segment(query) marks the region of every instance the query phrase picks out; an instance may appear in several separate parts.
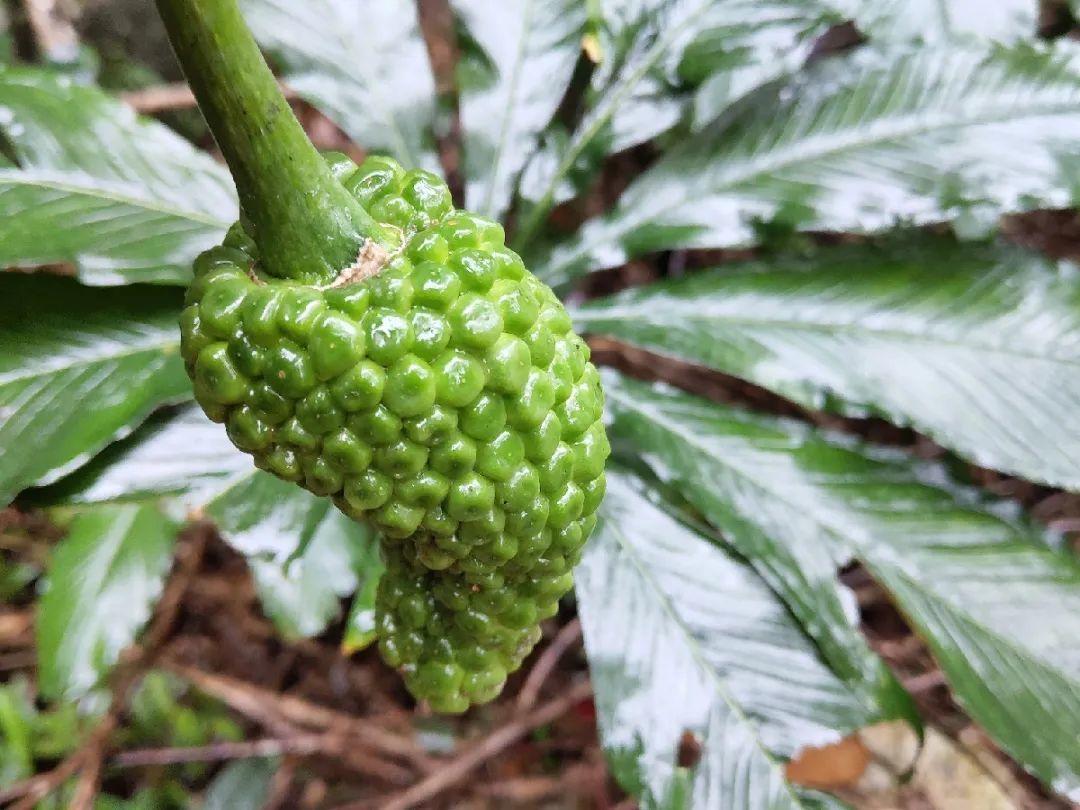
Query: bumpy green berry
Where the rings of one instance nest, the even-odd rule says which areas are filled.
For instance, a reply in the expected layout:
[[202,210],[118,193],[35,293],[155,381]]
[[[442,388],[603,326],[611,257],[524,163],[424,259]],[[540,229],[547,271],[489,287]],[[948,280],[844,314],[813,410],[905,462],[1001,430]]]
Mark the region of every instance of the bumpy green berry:
[[560,302],[505,245],[500,225],[452,207],[446,184],[426,171],[407,171],[389,158],[371,157],[359,168],[338,156],[332,170],[374,217],[403,232],[402,245],[375,276],[322,289],[276,279],[260,267],[254,244],[239,225],[231,228],[225,244],[199,256],[181,320],[181,350],[200,405],[262,469],[332,499],[339,509],[380,529],[387,568],[376,597],[380,647],[386,662],[400,669],[410,690],[438,711],[455,712],[492,698],[539,638],[539,621],[554,614],[595,520],[604,491],[604,466],[610,450],[601,419],[603,399],[598,375]]

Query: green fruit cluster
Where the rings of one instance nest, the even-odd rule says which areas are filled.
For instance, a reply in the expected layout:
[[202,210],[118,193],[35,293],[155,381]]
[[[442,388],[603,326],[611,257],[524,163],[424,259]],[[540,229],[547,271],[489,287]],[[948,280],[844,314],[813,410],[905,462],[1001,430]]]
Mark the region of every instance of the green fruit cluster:
[[597,372],[561,303],[505,245],[501,225],[454,208],[443,181],[424,171],[406,171],[389,159],[374,156],[359,166],[338,158],[331,164],[339,178],[377,220],[402,234],[401,244],[378,274],[365,280],[319,288],[273,278],[262,271],[254,242],[238,223],[223,243],[198,257],[182,317],[182,352],[200,406],[260,468],[333,500],[341,510],[380,529],[387,566],[377,597],[380,649],[387,663],[400,668],[411,691],[440,711],[459,711],[495,696],[539,637],[538,621],[555,613],[604,495],[604,465],[610,449],[601,420],[603,399]]

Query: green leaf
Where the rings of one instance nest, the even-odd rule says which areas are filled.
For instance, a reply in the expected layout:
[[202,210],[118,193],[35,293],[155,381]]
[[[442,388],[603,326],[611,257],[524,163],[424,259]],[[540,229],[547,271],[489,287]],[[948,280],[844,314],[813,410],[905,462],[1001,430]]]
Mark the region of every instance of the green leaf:
[[347,656],[369,647],[377,638],[375,618],[375,602],[378,584],[385,568],[378,551],[377,545],[372,544],[372,552],[362,565],[357,567],[360,583],[351,603],[346,621],[345,635],[342,641],[342,650]]
[[553,205],[583,189],[594,177],[604,157],[658,136],[679,122],[691,97],[686,90],[702,83],[695,102],[695,120],[705,124],[750,90],[802,64],[818,34],[842,19],[827,3],[816,0],[770,0],[766,2],[687,0],[602,0],[598,3],[597,48],[600,60],[593,75],[582,120],[569,137],[550,138],[523,175],[521,194],[532,203],[521,224],[518,244],[527,243]]
[[712,123],[734,103],[751,91],[802,67],[820,36],[844,19],[835,0],[771,0],[755,3],[742,0],[730,0],[715,7],[714,18],[689,49],[682,70],[695,72],[708,77],[694,93],[693,128],[697,130]]
[[366,525],[351,520],[336,509],[328,499],[316,497],[295,485],[255,469],[235,480],[207,504],[206,511],[215,520],[226,541],[247,556],[263,606],[280,631],[291,637],[316,635],[341,614],[339,600],[357,588],[359,570],[377,554],[376,534]]
[[254,468],[249,457],[232,447],[223,428],[210,422],[196,406],[188,406],[150,421],[126,441],[117,443],[89,465],[63,481],[34,495],[39,503],[73,503],[78,504],[161,500],[171,513],[204,512],[214,519],[224,539],[247,557],[264,608],[280,631],[290,637],[316,635],[340,615],[340,599],[356,590],[358,583],[379,575],[378,550],[375,534],[367,525],[354,522],[335,509],[328,499],[317,497],[296,486]]
[[46,711],[37,709],[34,690],[25,676],[18,675],[0,687],[0,788],[4,788],[35,773],[35,760],[58,760],[72,752],[84,737],[85,728],[95,721],[95,713],[86,711],[87,707],[71,702],[57,704]]
[[261,555],[250,556],[249,562],[263,607],[282,634],[289,638],[300,638],[318,635],[341,614],[340,600],[355,592],[361,579],[371,580],[368,569],[371,565],[381,570],[375,533],[369,526],[357,523],[332,507],[326,511],[322,520],[312,529],[310,538],[302,536],[303,549],[284,562]]
[[282,81],[338,124],[355,142],[368,150],[389,154],[409,168],[418,167],[438,171],[438,162],[434,152],[432,129],[435,112],[435,86],[427,52],[419,27],[415,4],[407,0],[309,0],[300,4],[291,0],[242,0],[241,5],[257,38],[283,68]]
[[839,674],[867,705],[892,705],[894,717],[913,716],[907,696],[878,657],[869,648],[857,627],[857,608],[853,594],[836,581],[836,571],[850,560],[850,551],[835,544],[825,545],[808,536],[799,521],[791,522],[778,534],[768,513],[757,515],[757,523],[740,515],[727,502],[749,486],[736,467],[716,463],[714,455],[728,451],[728,436],[745,441],[750,437],[768,441],[775,437],[742,412],[719,409],[689,397],[664,396],[628,379],[609,374],[605,376],[605,390],[610,411],[615,417],[612,434],[619,452],[642,455],[653,467],[665,466],[656,473],[675,487],[719,529],[741,554],[749,559],[818,645],[831,669]]
[[209,421],[197,405],[190,404],[151,416],[129,439],[112,444],[81,468],[46,489],[28,494],[29,502],[81,504],[162,499],[175,501],[180,512],[203,508],[208,501],[238,478],[254,474],[250,458],[241,453],[233,446],[220,426]]
[[877,42],[918,41],[930,43],[968,39],[983,39],[1007,43],[1035,39],[1039,6],[1038,0],[995,0],[989,3],[978,0],[835,0],[837,6],[848,12],[861,31]]
[[48,482],[77,467],[118,436],[128,432],[160,404],[190,398],[190,386],[179,355],[176,319],[180,304],[179,292],[168,288],[140,287],[107,290],[82,287],[72,280],[48,276],[1,273],[0,300],[4,301],[0,330],[0,503],[6,504],[18,492],[31,484]]
[[696,274],[679,281],[658,283],[585,305],[576,315],[580,329],[616,337],[667,356],[702,364],[762,385],[812,409],[828,408],[852,416],[880,415],[902,425],[911,425],[978,464],[1058,486],[1080,488],[1080,414],[1074,406],[1080,397],[1080,274],[1027,252],[996,245],[959,244],[950,239],[908,234],[883,246],[863,246],[821,250],[811,256],[749,263]]
[[0,686],[0,788],[5,788],[34,773],[34,752],[33,748],[34,724],[37,714],[27,681],[18,680]]
[[271,781],[278,767],[278,758],[264,758],[238,761],[229,764],[218,774],[208,789],[201,806],[202,810],[260,810],[268,797]]
[[[711,807],[739,810],[820,807],[806,802],[784,780],[783,761],[805,747],[824,746],[880,718],[881,712],[866,706],[826,666],[778,598],[750,568],[659,506],[656,495],[629,475],[611,469],[601,525],[578,568],[576,590],[595,693],[601,737],[616,778],[647,807]],[[680,768],[677,753],[684,734],[690,732],[703,748],[699,764]]]
[[[806,613],[810,603],[788,566],[792,556],[806,561],[859,559],[888,591],[920,635],[928,642],[961,704],[1003,748],[1053,788],[1076,799],[1080,791],[1080,657],[1073,652],[1080,633],[1080,567],[1073,558],[1056,552],[1006,504],[983,503],[976,493],[951,485],[940,466],[915,463],[897,451],[874,450],[827,438],[803,424],[752,415],[669,390],[612,376],[605,381],[613,419],[611,431],[618,447],[628,444],[653,470],[697,507],[779,592],[810,635],[819,641],[829,614]],[[814,565],[819,577],[830,566]]]
[[535,150],[540,132],[547,126],[565,92],[580,53],[580,42],[586,19],[586,4],[576,0],[501,0],[497,4],[480,0],[451,0],[451,4],[468,31],[469,44],[483,52],[472,60],[482,64],[461,81],[460,102],[467,208],[493,218],[501,217],[509,206],[515,180]]
[[38,577],[40,572],[39,567],[33,563],[0,558],[0,603],[12,603],[24,589]]
[[192,259],[201,251],[217,243],[238,212],[228,171],[160,123],[137,117],[130,109],[94,88],[76,85],[70,79],[33,69],[0,67],[0,135],[9,145],[17,166],[0,166],[0,217],[6,225],[0,235],[0,267],[72,262],[85,283],[109,285],[141,281],[187,283]]
[[94,688],[149,618],[170,566],[176,526],[152,505],[103,505],[80,513],[72,523],[68,536],[57,546],[49,567],[46,591],[40,600],[36,624],[39,656],[39,689],[50,699],[76,699]]
[[553,206],[587,187],[604,157],[663,134],[681,119],[693,89],[693,129],[709,125],[749,92],[802,67],[822,33],[846,19],[854,19],[874,43],[938,42],[966,37],[1011,42],[1034,37],[1036,0],[1002,0],[989,5],[979,2],[944,3],[939,0],[779,0],[749,2],[745,0],[599,0],[597,38],[600,60],[593,76],[582,121],[572,134],[550,137],[523,174],[521,194],[534,204],[527,210],[518,233],[518,246],[525,246]]
[[1052,48],[991,49],[957,46],[885,53],[865,51],[820,63],[806,74],[756,95],[753,103],[726,125],[711,127],[684,141],[628,188],[617,207],[606,217],[587,222],[575,239],[554,249],[546,267],[534,262],[547,282],[560,284],[581,273],[618,264],[635,255],[680,247],[717,247],[754,244],[759,223],[802,229],[875,232],[902,222],[922,223],[961,217],[961,229],[986,228],[1002,212],[1071,205],[1080,177],[1072,134],[1080,125],[1080,48],[1063,41]]

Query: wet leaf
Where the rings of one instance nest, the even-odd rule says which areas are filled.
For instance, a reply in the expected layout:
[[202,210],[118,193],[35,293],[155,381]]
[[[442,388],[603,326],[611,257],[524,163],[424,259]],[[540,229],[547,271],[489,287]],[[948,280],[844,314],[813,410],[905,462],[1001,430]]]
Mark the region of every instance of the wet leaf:
[[1080,48],[1064,41],[1049,49],[1026,46],[1009,50],[970,46],[857,52],[842,59],[827,60],[800,76],[761,93],[731,123],[710,127],[676,147],[628,188],[613,211],[604,218],[588,221],[576,237],[553,251],[546,264],[534,263],[545,280],[559,285],[576,275],[623,262],[630,256],[679,247],[719,247],[754,244],[761,222],[776,228],[874,232],[905,222],[919,223],[958,218],[957,227],[966,232],[991,227],[999,213],[1071,205],[1080,167],[1071,148],[1072,134],[1080,124]]
[[726,499],[736,498],[747,485],[734,470],[714,462],[712,445],[707,453],[697,446],[708,437],[714,440],[718,449],[725,447],[730,435],[737,448],[739,441],[774,438],[749,417],[741,412],[711,409],[708,403],[688,397],[650,395],[649,387],[611,374],[605,376],[605,387],[609,408],[615,419],[612,434],[621,453],[641,455],[719,528],[729,533],[731,524],[742,530],[725,537],[737,550],[753,562],[759,573],[781,597],[822,652],[826,662],[869,704],[892,705],[896,716],[915,717],[906,694],[864,640],[857,627],[858,617],[854,596],[836,581],[836,571],[849,561],[847,549],[818,542],[797,523],[789,524],[786,534],[774,536],[770,515],[762,514],[758,525],[731,511]]
[[81,471],[34,495],[37,504],[76,503],[159,502],[177,517],[189,512],[208,515],[216,524],[224,539],[248,559],[263,606],[280,631],[290,637],[319,635],[341,613],[340,600],[381,572],[375,534],[369,527],[346,518],[329,501],[254,468],[250,459],[230,444],[223,428],[210,422],[196,406],[188,406],[151,421],[126,441],[117,443]]
[[285,83],[328,116],[358,144],[367,150],[391,155],[407,166],[437,170],[432,131],[435,108],[435,86],[426,48],[420,32],[415,4],[406,0],[309,0],[300,4],[289,0],[245,0],[240,4],[257,38],[283,69],[281,76]]
[[601,0],[596,15],[598,62],[587,94],[582,119],[570,134],[552,133],[523,176],[521,193],[528,202],[518,233],[519,248],[529,242],[553,206],[589,186],[605,157],[663,134],[681,120],[692,102],[698,127],[707,123],[747,92],[803,64],[817,36],[842,19],[831,3],[818,0],[652,0]]
[[353,521],[338,511],[328,499],[316,497],[295,485],[251,468],[233,479],[207,503],[206,510],[229,544],[247,556],[263,606],[280,631],[291,637],[319,635],[340,613],[340,599],[356,590],[360,576],[377,556],[377,538],[370,526]]
[[468,34],[467,47],[480,51],[469,58],[474,68],[462,74],[460,106],[466,185],[466,205],[472,211],[497,219],[508,209],[516,178],[536,147],[539,133],[547,126],[565,92],[578,57],[586,16],[585,4],[575,0],[501,0],[497,4],[480,0],[451,0]]
[[[356,523],[332,507],[312,530],[310,538],[300,537],[303,547],[288,560],[282,561],[262,555],[249,556],[249,562],[263,608],[286,638],[300,638],[318,635],[341,614],[340,600],[356,592],[360,582],[377,581],[381,566],[375,532],[368,526]],[[353,625],[353,616],[350,610],[349,630]],[[359,594],[354,602],[363,596]]]
[[74,281],[50,276],[4,273],[0,275],[0,411],[0,503],[6,504],[24,487],[50,482],[85,462],[108,443],[131,430],[159,405],[191,398],[190,385],[179,356],[176,320],[181,301],[176,290],[141,286],[109,290],[83,287]]
[[730,810],[811,807],[784,779],[784,760],[804,747],[834,743],[849,732],[876,719],[880,708],[865,705],[821,660],[783,604],[756,573],[695,529],[675,519],[638,479],[611,470],[601,526],[589,545],[577,574],[577,593],[594,687],[602,740],[617,779],[647,807],[722,807]]
[[137,117],[131,109],[94,88],[74,84],[67,78],[33,68],[0,68],[0,136],[10,146],[15,165],[0,163],[0,267],[71,262],[84,282],[112,286],[136,281],[186,283],[196,254],[218,242],[238,213],[232,183],[226,169],[158,122]]
[[837,4],[847,10],[863,32],[876,41],[915,41],[930,42],[955,41],[963,39],[983,39],[1006,43],[1033,39],[1036,34],[1039,0],[995,0],[989,3],[978,0],[854,0],[841,0]]
[[881,415],[900,425],[911,425],[978,464],[1058,486],[1080,488],[1080,415],[1074,405],[1080,398],[1080,276],[1072,266],[1061,267],[1033,254],[1003,246],[966,244],[910,233],[885,245],[820,250],[807,257],[770,259],[698,273],[679,281],[661,282],[588,304],[575,314],[581,329],[615,337],[670,357],[699,363],[762,385],[809,408],[836,410],[852,416]]
[[[831,662],[835,659],[829,613],[814,606],[828,587],[823,579],[833,560],[858,559],[887,590],[918,633],[928,643],[960,703],[1005,750],[1060,793],[1080,797],[1080,750],[1073,744],[1080,734],[1080,657],[1071,641],[1080,636],[1080,567],[1073,558],[1056,552],[1005,503],[983,503],[976,493],[951,485],[940,466],[915,463],[897,451],[877,450],[826,437],[803,424],[759,416],[611,375],[605,380],[614,438],[682,493],[745,556],[782,597]],[[802,583],[809,574],[818,576],[812,590]]]
[[346,621],[345,635],[342,641],[342,650],[347,656],[370,646],[377,638],[375,619],[375,601],[378,583],[385,569],[376,544],[372,543],[367,557],[356,568],[360,583],[352,600]]
[[39,690],[50,699],[77,699],[95,687],[148,620],[171,564],[176,526],[153,505],[104,505],[81,511],[72,524],[68,536],[57,546],[47,573],[47,588],[39,603],[36,626],[39,658]]
[[27,493],[29,502],[59,503],[90,503],[136,501],[156,499],[175,500],[180,512],[200,509],[218,492],[238,477],[252,474],[251,461],[230,443],[221,427],[209,421],[197,405],[191,404],[153,416],[128,439],[111,445],[80,469],[42,491]]

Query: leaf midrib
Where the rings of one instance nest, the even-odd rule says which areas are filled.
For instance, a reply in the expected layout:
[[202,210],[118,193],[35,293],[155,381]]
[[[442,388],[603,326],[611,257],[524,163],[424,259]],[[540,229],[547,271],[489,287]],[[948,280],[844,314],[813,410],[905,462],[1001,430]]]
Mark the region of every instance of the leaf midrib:
[[[783,330],[864,335],[892,338],[898,343],[905,342],[928,344],[938,348],[950,348],[963,351],[985,352],[1023,359],[1050,362],[1063,365],[1080,367],[1080,357],[1065,357],[1018,350],[1005,346],[997,346],[976,342],[966,343],[943,339],[939,335],[907,332],[893,328],[876,328],[854,323],[833,323],[798,321],[793,319],[755,318],[723,315],[719,316],[698,316],[688,315],[684,321],[727,324]],[[576,321],[583,322],[631,316],[638,322],[657,327],[670,326],[658,314],[641,305],[631,305],[592,310],[584,308],[572,313]],[[687,302],[685,309],[695,310],[694,302]]]
[[[661,35],[633,70],[615,83],[616,90],[607,89],[604,94],[604,102],[597,108],[601,111],[584,130],[578,132],[545,187],[536,210],[541,211],[547,208],[557,186],[584,150],[592,141],[603,127],[612,119],[621,102],[640,82],[664,55],[683,30],[697,21],[708,10],[708,4],[702,2],[696,11],[680,25],[672,28],[667,35]],[[530,214],[529,225],[537,215]]]
[[[710,183],[705,193],[709,196],[719,196],[737,191],[740,185],[763,175],[818,161],[846,150],[854,152],[899,139],[915,137],[951,127],[958,129],[1056,115],[1077,114],[1077,102],[1044,102],[1037,92],[1030,106],[1022,102],[1006,110],[1000,100],[972,112],[967,105],[961,106],[959,116],[939,109],[933,114],[910,112],[900,115],[877,118],[874,123],[891,122],[893,127],[878,126],[874,128],[884,131],[861,141],[852,135],[868,130],[864,124],[846,131],[849,137],[837,137],[837,131],[794,141],[775,151],[770,159],[750,155],[736,163],[737,169],[731,169],[714,184]],[[596,222],[606,222],[611,228],[598,228],[600,237],[617,239],[645,219],[655,218],[685,204],[686,198],[682,197],[656,208],[645,207],[634,216],[621,220],[613,218],[619,210]],[[565,264],[592,252],[595,242],[585,240],[563,260]],[[865,79],[846,88],[849,94],[855,89],[865,85]],[[821,144],[815,149],[807,149],[804,144],[816,142]],[[646,182],[651,172],[642,177],[639,182]],[[889,75],[884,69],[874,75]]]
[[[739,703],[729,691],[726,680],[719,675],[704,656],[700,646],[689,631],[687,625],[674,609],[668,596],[629,541],[624,538],[623,532],[611,523],[611,528],[619,545],[623,549],[643,580],[652,584],[662,611],[680,628],[692,656],[715,684],[717,692],[725,704],[738,720],[750,730],[750,736],[755,746],[772,769],[777,772],[780,768],[780,762],[765,745],[759,732],[760,728],[742,709]],[[795,807],[806,807],[785,777],[783,773],[779,773],[779,780],[785,791],[790,797]]]
[[7,375],[0,373],[0,388],[11,384],[39,378],[55,376],[71,370],[87,368],[144,354],[165,355],[173,353],[179,347],[179,339],[172,336],[169,340],[152,342],[113,353],[104,353],[81,355],[72,358],[68,361],[39,368],[24,370],[22,374],[17,370]]
[[[810,515],[816,523],[846,549],[852,552],[872,568],[878,567],[878,561],[866,557],[867,546],[856,538],[846,534],[832,524],[806,503],[796,502],[785,496],[783,490],[774,489],[757,477],[723,457],[711,453],[707,446],[700,444],[693,432],[684,432],[679,424],[653,409],[646,408],[625,397],[614,394],[623,405],[656,423],[680,439],[701,455],[730,470],[755,488],[788,505],[798,514]],[[965,617],[972,623],[997,638],[1002,638],[997,631],[988,627],[983,621],[963,607],[945,599],[917,583],[919,590],[940,604]],[[1018,645],[1015,641],[1003,639],[1003,644],[1020,653],[1022,657],[1032,658],[1057,673],[1066,681],[1071,681],[1071,676],[1062,672],[1055,665],[1029,649]],[[906,579],[910,579],[903,569],[886,561],[884,565]]]
[[515,109],[515,104],[522,67],[534,4],[533,0],[527,0],[522,14],[521,25],[521,35],[518,41],[507,91],[507,112],[502,121],[495,151],[492,169],[486,191],[482,210],[490,213],[505,147]]
[[[940,596],[935,592],[924,587],[923,583],[910,575],[899,566],[885,564],[881,566],[872,561],[867,563],[872,571],[879,568],[888,567],[894,576],[904,580],[911,588],[920,592],[927,598],[977,627],[980,631],[997,640],[1000,646],[1009,648],[1021,658],[1030,659],[1046,670],[1061,679],[1064,683],[1080,685],[1080,681],[1073,674],[1059,668],[1054,661],[1049,661],[1013,640],[1002,635],[1000,631],[983,622],[976,616],[961,606]],[[874,578],[884,585],[888,582],[886,576],[878,575]]]
[[60,180],[47,180],[33,176],[35,169],[14,171],[0,169],[0,187],[6,185],[48,189],[112,202],[189,220],[200,224],[222,228],[228,227],[229,222],[213,218],[208,214],[169,206],[159,201],[153,201],[121,193],[111,186],[114,181],[104,181],[102,186],[81,186],[77,184]]

